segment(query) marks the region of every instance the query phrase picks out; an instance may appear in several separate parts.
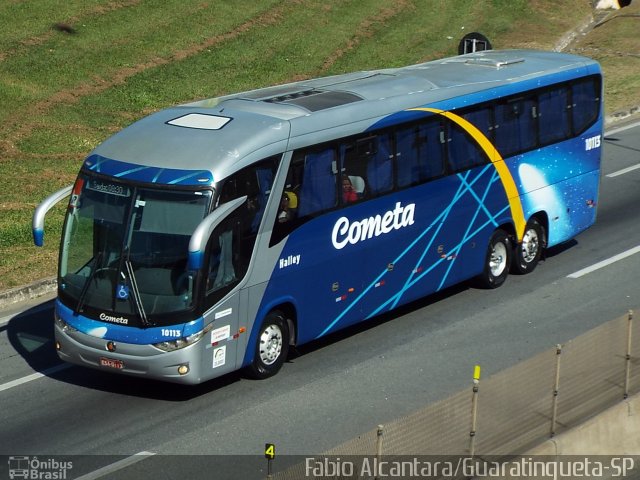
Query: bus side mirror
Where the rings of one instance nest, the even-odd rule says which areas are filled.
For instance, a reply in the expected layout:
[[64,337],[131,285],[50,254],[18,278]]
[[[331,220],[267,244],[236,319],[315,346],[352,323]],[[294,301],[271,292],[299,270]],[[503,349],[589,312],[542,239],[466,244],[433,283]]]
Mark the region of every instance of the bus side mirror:
[[248,197],[243,196],[222,204],[200,222],[194,231],[189,242],[188,263],[189,270],[193,272],[199,270],[204,265],[204,254],[209,238],[216,227],[231,213],[245,203]]
[[42,247],[44,243],[44,220],[47,213],[52,207],[71,194],[73,188],[73,184],[54,193],[45,199],[35,210],[32,221],[32,228],[34,243],[37,247]]

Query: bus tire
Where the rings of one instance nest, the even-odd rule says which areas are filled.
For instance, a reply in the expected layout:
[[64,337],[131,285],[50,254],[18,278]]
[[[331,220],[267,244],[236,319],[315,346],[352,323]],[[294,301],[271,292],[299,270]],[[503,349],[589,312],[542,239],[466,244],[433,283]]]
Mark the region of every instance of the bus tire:
[[267,315],[262,324],[259,331],[253,361],[249,367],[250,376],[256,379],[265,379],[274,375],[280,370],[286,359],[288,353],[290,336],[288,323],[283,313],[279,311],[272,311]]
[[512,252],[510,237],[505,231],[501,229],[495,230],[490,239],[485,259],[485,263],[483,273],[479,276],[480,283],[483,287],[492,289],[501,286],[505,281],[508,275],[510,267]]
[[544,227],[540,224],[536,218],[531,218],[527,223],[522,242],[516,245],[513,266],[514,273],[525,274],[532,272],[536,267],[541,257],[545,244],[545,234]]

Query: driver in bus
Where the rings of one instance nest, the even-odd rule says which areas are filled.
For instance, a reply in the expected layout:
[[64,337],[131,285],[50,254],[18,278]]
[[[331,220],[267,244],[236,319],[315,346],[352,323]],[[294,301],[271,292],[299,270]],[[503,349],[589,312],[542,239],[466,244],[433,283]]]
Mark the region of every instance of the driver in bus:
[[285,191],[281,199],[280,206],[280,210],[278,216],[278,221],[282,223],[286,222],[292,219],[294,213],[297,208],[297,197],[295,193],[290,191]]

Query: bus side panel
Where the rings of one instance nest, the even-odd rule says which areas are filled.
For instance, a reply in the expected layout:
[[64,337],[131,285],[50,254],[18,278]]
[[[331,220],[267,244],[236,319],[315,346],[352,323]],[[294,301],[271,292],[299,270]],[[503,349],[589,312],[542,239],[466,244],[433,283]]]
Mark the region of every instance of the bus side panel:
[[382,253],[393,252],[393,271],[387,272],[380,282],[377,277],[387,265],[382,261],[377,270],[367,272],[370,283],[364,287],[369,289],[367,295],[361,300],[364,317],[368,318],[465,280],[481,273],[489,238],[497,226],[511,221],[506,195],[493,166],[488,165],[441,179],[413,189],[410,194],[416,200],[416,225],[418,230],[413,238],[403,238],[401,244],[390,237],[383,238],[378,246],[371,243],[368,247],[371,251],[370,258],[374,258]]
[[325,215],[306,223],[290,235],[274,268],[260,308],[260,315],[265,316],[275,299],[289,300],[297,306],[298,328],[298,343],[304,343],[315,338],[332,319],[341,316],[343,325],[351,324],[362,318],[358,306],[352,303],[354,297],[361,292],[363,281],[362,271],[369,260],[363,247],[335,249],[332,243],[332,233],[335,223],[343,216],[359,210],[361,206]]
[[479,274],[482,270],[488,239],[497,226],[510,219],[509,203],[495,167],[491,164],[447,177],[324,215],[308,222],[293,232],[288,238],[273,272],[260,308],[260,315],[266,314],[266,307],[276,298],[296,297],[298,308],[298,344],[314,339]]
[[571,178],[557,184],[535,190],[523,196],[522,199],[529,216],[537,212],[546,212],[549,221],[548,230],[548,246],[553,246],[571,239],[594,224],[596,217],[596,207],[600,172],[595,171]]
[[545,212],[549,221],[548,245],[552,246],[570,239],[593,224],[595,221],[599,190],[600,165],[602,150],[601,124],[597,123],[579,137],[546,147],[511,158],[507,162],[522,195],[522,203],[526,219],[539,212]]

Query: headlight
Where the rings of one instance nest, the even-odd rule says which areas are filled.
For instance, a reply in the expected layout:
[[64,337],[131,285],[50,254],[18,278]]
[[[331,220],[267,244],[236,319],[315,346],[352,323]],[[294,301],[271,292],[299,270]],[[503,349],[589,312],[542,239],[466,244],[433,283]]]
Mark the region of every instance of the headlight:
[[63,319],[59,317],[57,313],[54,313],[54,319],[55,323],[62,331],[66,333],[75,332],[78,330],[66,323]]
[[190,345],[195,343],[202,338],[204,332],[201,331],[196,333],[189,336],[180,338],[175,340],[166,341],[154,344],[152,345],[159,349],[164,351],[169,352],[184,348]]

